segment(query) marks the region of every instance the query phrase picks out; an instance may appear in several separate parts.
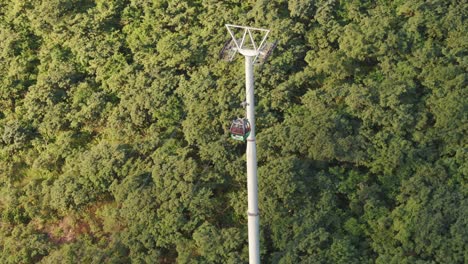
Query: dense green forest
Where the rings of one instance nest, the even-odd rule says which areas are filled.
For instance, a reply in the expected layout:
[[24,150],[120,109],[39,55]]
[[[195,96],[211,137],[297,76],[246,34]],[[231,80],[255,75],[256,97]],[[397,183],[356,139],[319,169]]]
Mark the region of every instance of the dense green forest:
[[279,43],[268,62],[255,69],[261,247],[263,263],[468,263],[468,91],[467,87],[468,47],[468,3],[457,0],[314,0],[225,0],[170,1],[166,0],[0,0],[0,263],[244,263],[248,262],[245,144],[230,139],[228,130],[231,119],[244,113],[239,104],[245,98],[243,58],[230,63],[219,60],[218,53],[229,36],[224,23],[270,28],[270,39]]

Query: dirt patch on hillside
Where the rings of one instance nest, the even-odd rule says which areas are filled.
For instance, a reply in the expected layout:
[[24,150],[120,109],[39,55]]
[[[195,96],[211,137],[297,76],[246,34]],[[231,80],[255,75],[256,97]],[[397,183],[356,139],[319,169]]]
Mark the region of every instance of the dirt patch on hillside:
[[46,225],[41,225],[38,229],[48,235],[50,240],[55,243],[61,244],[74,241],[79,235],[89,233],[90,229],[89,225],[85,222],[81,221],[70,216],[66,216],[59,221],[54,223],[50,223]]

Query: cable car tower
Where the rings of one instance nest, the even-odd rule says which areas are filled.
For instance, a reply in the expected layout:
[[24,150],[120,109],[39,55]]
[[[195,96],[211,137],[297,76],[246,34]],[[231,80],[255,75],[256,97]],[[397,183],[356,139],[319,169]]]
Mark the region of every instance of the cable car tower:
[[242,102],[246,109],[246,118],[239,118],[233,121],[230,129],[231,137],[236,140],[247,141],[247,148],[246,152],[247,158],[247,179],[248,201],[248,231],[249,253],[249,264],[260,264],[259,241],[259,216],[258,205],[257,166],[255,128],[254,73],[253,69],[254,63],[262,64],[268,59],[277,42],[272,43],[266,42],[270,30],[266,29],[226,24],[226,27],[232,39],[227,41],[220,53],[220,58],[227,61],[232,61],[238,52],[245,57],[246,98],[246,102]]

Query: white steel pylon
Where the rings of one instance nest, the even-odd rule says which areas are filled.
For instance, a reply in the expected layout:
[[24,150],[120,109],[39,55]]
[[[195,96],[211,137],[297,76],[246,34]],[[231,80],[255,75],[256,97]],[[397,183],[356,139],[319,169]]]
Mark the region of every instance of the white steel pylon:
[[[221,58],[228,61],[232,61],[236,53],[239,53],[245,57],[246,95],[246,100],[244,105],[246,106],[246,116],[250,125],[250,133],[247,138],[247,180],[248,202],[248,210],[247,212],[248,220],[249,264],[260,264],[259,220],[258,199],[257,163],[256,150],[255,122],[254,81],[254,73],[253,69],[254,63],[260,57],[259,63],[263,63],[268,58],[276,44],[267,43],[266,40],[270,30],[264,29],[226,24],[226,27],[232,39],[226,43],[220,53]],[[237,37],[236,33],[241,33]]]

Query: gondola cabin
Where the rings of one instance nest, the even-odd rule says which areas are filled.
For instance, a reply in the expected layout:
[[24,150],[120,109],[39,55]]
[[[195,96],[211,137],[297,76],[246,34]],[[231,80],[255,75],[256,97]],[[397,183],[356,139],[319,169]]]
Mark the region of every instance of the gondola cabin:
[[250,134],[251,128],[249,121],[245,118],[237,118],[237,119],[233,121],[230,128],[231,138],[237,140],[241,141],[245,141]]

